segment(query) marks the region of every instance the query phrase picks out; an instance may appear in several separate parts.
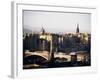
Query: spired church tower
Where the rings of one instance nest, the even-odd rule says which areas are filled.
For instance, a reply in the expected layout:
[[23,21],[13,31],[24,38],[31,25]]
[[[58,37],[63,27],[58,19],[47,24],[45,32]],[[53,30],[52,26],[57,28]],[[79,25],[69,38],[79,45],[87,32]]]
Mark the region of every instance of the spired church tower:
[[79,24],[77,24],[76,34],[77,33],[79,33]]
[[43,27],[42,26],[41,33],[41,34],[45,34],[45,31]]

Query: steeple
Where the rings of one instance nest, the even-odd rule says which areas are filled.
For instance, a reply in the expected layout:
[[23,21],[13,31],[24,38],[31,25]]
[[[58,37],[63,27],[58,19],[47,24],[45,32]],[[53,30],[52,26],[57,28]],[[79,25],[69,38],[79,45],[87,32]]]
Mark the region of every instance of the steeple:
[[77,22],[77,26],[76,33],[79,33],[79,24]]
[[42,26],[41,33],[41,34],[45,34],[45,31],[43,27]]

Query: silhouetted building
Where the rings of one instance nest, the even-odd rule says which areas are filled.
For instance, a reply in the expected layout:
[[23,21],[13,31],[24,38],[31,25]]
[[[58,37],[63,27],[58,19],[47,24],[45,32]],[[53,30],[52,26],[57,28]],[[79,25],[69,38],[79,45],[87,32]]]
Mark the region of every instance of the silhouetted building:
[[29,36],[27,32],[26,35],[24,39],[23,40],[23,50],[29,50],[30,49],[29,40]]
[[77,24],[76,34],[77,33],[79,33],[79,24]]

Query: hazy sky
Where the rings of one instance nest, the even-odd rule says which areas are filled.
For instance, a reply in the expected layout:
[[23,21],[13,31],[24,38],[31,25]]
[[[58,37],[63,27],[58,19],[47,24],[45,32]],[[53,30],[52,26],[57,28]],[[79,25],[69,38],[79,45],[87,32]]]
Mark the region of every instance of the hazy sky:
[[24,22],[24,29],[27,29],[33,31],[39,31],[37,32],[41,31],[42,26],[44,28],[46,32],[65,33],[72,32],[76,32],[77,24],[78,22],[79,26],[80,32],[86,32],[90,33],[91,27],[91,23],[90,19],[91,21],[91,16],[90,14],[78,13],[68,13],[58,12],[54,12],[38,11],[24,11],[23,14],[24,18],[23,16]]

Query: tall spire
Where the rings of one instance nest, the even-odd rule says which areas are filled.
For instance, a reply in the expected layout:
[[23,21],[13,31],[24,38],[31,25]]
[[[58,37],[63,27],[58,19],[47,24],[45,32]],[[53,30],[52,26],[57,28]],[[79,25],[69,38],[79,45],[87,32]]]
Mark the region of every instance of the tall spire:
[[42,26],[41,33],[44,34],[45,34],[45,31],[43,27]]
[[77,26],[76,33],[79,33],[79,24],[77,22]]

